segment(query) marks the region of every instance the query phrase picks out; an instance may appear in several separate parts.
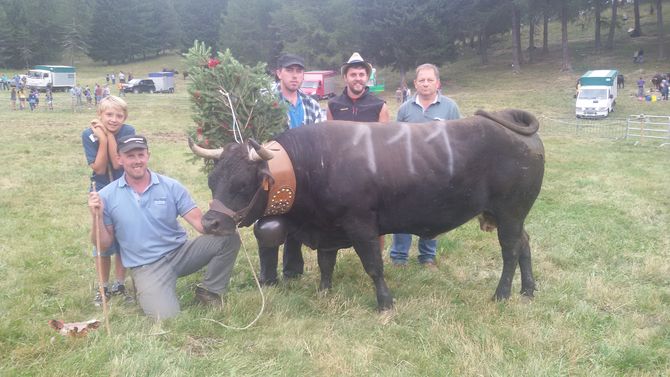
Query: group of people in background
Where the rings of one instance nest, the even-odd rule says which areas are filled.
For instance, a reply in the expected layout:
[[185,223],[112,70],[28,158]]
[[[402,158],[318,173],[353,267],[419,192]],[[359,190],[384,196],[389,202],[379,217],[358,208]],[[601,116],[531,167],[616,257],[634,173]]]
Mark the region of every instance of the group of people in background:
[[[329,100],[326,115],[327,120],[339,120],[369,122],[386,122],[390,120],[388,106],[384,100],[371,93],[367,85],[372,69],[371,64],[365,61],[359,53],[354,53],[347,62],[342,65],[340,72],[345,85],[342,94]],[[459,119],[461,115],[458,107],[454,101],[439,93],[440,85],[439,70],[434,64],[422,64],[416,68],[416,76],[414,83],[416,94],[412,97],[407,87],[399,88],[398,98],[402,98],[402,104],[398,111],[397,120],[403,122],[420,123],[441,120]],[[292,54],[284,54],[278,60],[275,73],[278,80],[275,89],[276,95],[289,106],[287,128],[290,129],[324,121],[319,103],[299,90],[304,79],[305,63],[302,57]],[[282,269],[284,278],[291,278],[299,276],[303,273],[304,265],[301,249],[301,244],[293,235],[289,233],[284,244],[283,263]],[[261,263],[260,280],[263,285],[277,284],[278,247],[263,247],[259,246],[259,256]],[[394,266],[402,267],[407,265],[411,239],[410,234],[394,234],[389,256]],[[420,264],[431,270],[437,269],[436,261],[437,241],[433,239],[421,239],[419,241],[419,251],[418,260]],[[383,237],[379,237],[380,249],[384,250]]]
[[[40,104],[40,92],[36,89],[21,87],[17,90],[17,87],[10,87],[10,105],[13,110],[20,110],[29,109],[33,111],[37,110]],[[53,110],[53,94],[50,88],[47,88],[44,94],[46,105],[45,109]]]
[[[652,77],[651,81],[651,85],[648,92],[651,93],[655,90],[661,93],[661,100],[668,100],[670,89],[670,74],[657,74]],[[641,99],[645,99],[645,80],[640,76],[636,83],[637,85],[637,97]]]
[[[33,111],[40,108],[40,97],[43,96],[45,105],[44,110],[54,110],[54,98],[52,89],[48,87],[42,92],[34,88],[29,88],[26,84],[26,77],[16,74],[11,79],[4,73],[0,75],[0,90],[6,90],[10,92],[10,105],[13,110],[20,110],[29,109]],[[116,84],[117,78],[113,73],[106,75],[105,79],[107,83],[103,85],[96,83],[92,89],[89,85],[76,85],[67,91],[71,99],[71,109],[75,112],[80,110],[85,106],[89,109],[96,107],[102,99],[111,95],[110,80],[112,86]],[[126,83],[126,75],[121,71],[118,75],[118,80],[119,96],[125,96],[122,85]],[[132,78],[132,74],[129,73],[127,77]]]

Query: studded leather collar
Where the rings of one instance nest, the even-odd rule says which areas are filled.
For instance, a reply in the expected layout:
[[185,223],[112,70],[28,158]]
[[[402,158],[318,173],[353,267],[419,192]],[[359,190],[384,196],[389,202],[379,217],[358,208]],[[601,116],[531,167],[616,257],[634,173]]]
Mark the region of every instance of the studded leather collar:
[[296,188],[296,182],[295,173],[290,158],[283,147],[275,141],[271,141],[263,146],[272,151],[274,155],[273,159],[268,160],[268,167],[273,180],[269,180],[268,202],[263,216],[278,215],[286,213],[290,210],[295,200]]

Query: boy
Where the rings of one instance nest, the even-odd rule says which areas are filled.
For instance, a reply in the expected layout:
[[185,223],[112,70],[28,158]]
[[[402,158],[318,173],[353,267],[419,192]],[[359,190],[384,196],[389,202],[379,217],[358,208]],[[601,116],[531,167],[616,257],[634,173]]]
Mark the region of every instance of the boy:
[[[126,101],[116,96],[108,96],[99,102],[97,110],[97,117],[91,121],[90,127],[84,130],[82,134],[82,142],[87,162],[93,171],[91,179],[95,186],[95,190],[98,191],[123,175],[123,168],[118,164],[117,142],[121,137],[135,134],[135,129],[131,126],[124,123],[128,114]],[[109,298],[111,294],[123,295],[127,303],[133,300],[126,293],[124,284],[125,276],[125,270],[122,264],[118,243],[115,239],[111,246],[106,250],[101,252],[100,265],[96,262],[96,270],[103,279],[105,295]],[[116,281],[110,288],[108,284],[111,266],[111,257],[116,253],[115,264],[115,273]],[[98,289],[93,303],[97,306],[102,305],[102,298]],[[94,258],[98,251],[94,248],[93,252]]]

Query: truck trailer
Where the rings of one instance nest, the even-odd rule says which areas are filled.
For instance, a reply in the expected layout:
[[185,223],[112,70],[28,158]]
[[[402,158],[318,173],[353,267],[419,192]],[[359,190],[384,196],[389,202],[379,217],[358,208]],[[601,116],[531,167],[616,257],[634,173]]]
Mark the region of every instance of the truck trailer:
[[331,70],[327,70],[323,71],[308,71],[304,73],[304,80],[302,84],[301,89],[304,93],[309,95],[318,100],[324,100],[335,96],[335,88],[336,72]]
[[76,72],[75,67],[70,66],[52,65],[37,65],[28,71],[26,86],[44,91],[48,86],[54,91],[60,90],[64,91],[68,90],[76,85]]
[[576,107],[575,112],[577,118],[603,118],[608,116],[613,111],[616,104],[617,92],[617,83],[618,70],[597,70],[589,71],[580,77],[576,97]]
[[170,71],[164,71],[160,72],[153,72],[148,74],[149,78],[154,82],[156,92],[165,93],[173,93],[175,89],[175,85],[174,72]]

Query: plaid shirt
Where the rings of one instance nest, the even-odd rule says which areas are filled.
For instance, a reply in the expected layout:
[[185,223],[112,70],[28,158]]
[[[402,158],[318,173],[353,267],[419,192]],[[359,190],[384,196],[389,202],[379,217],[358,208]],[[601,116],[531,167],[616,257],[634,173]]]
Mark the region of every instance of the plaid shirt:
[[[317,101],[311,97],[305,94],[300,90],[298,90],[298,94],[301,98],[304,111],[303,125],[306,125],[326,121],[321,111],[321,107]],[[288,102],[281,93],[279,89],[279,83],[276,83],[273,88],[275,92],[282,101]],[[287,127],[290,123],[290,119],[287,119]]]

